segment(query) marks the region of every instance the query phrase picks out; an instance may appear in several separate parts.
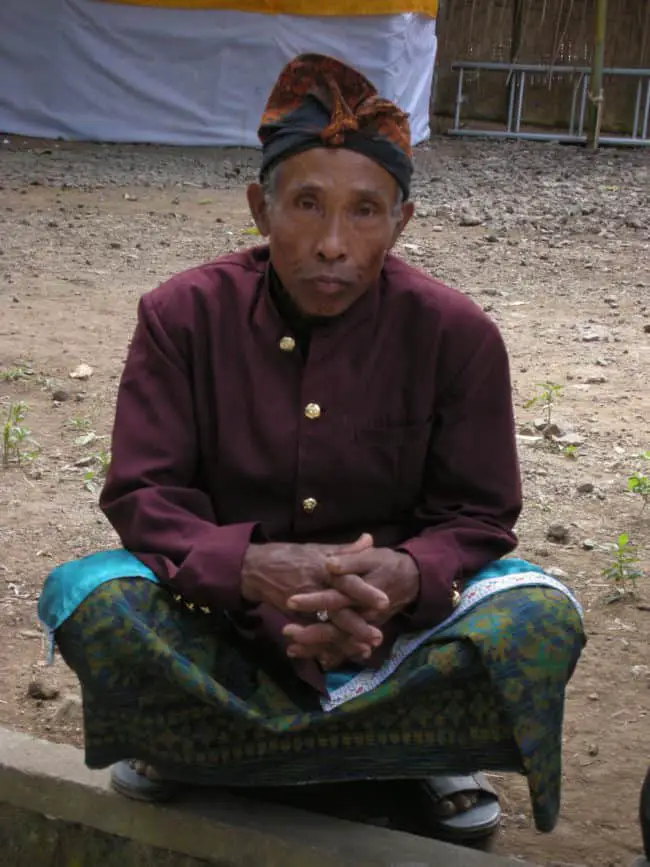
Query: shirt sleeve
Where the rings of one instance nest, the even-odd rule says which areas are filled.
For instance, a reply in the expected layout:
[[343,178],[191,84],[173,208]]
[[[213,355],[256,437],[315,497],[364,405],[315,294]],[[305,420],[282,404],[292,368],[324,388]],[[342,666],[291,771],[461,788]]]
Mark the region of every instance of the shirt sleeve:
[[516,442],[509,364],[506,349],[497,327],[487,319],[482,322],[481,334],[456,335],[454,353],[466,356],[439,396],[426,465],[422,497],[414,517],[421,532],[398,547],[414,559],[419,569],[421,584],[419,599],[411,610],[410,625],[415,628],[431,627],[446,618],[453,609],[453,583],[462,582],[483,567],[513,550],[517,541],[513,529],[521,509],[521,484]]
[[224,609],[235,609],[241,606],[240,579],[244,555],[256,525],[245,523],[218,526],[210,498],[200,487],[199,449],[192,392],[190,362],[169,335],[156,311],[151,294],[140,299],[137,324],[119,387],[110,466],[100,500],[100,506],[119,536],[123,545],[153,570],[161,581],[171,584],[185,598],[199,605]]

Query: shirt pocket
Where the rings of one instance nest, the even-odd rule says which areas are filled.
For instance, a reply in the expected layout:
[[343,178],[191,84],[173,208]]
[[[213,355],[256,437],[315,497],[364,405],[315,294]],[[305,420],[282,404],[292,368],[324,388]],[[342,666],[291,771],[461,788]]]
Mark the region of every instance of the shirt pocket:
[[425,419],[401,421],[385,420],[360,426],[355,433],[356,446],[366,453],[368,461],[384,475],[386,488],[383,495],[390,500],[393,510],[402,513],[411,511],[420,502],[423,487],[429,442],[434,418],[430,417]]

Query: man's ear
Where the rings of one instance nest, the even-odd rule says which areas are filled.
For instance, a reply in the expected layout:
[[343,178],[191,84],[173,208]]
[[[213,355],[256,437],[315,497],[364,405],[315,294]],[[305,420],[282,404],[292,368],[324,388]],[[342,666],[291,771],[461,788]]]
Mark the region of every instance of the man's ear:
[[270,233],[270,225],[268,211],[268,206],[263,187],[258,183],[252,183],[247,188],[247,199],[250,211],[256,226],[260,233],[264,237],[268,237]]
[[391,242],[390,248],[392,248],[395,244],[414,215],[414,204],[409,201],[402,203],[400,210],[400,217],[396,225]]

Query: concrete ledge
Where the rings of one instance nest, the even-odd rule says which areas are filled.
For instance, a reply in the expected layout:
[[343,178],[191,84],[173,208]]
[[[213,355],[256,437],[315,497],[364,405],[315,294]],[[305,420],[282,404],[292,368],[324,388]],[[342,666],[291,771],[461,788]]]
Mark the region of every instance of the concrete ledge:
[[73,864],[132,867],[154,864],[159,867],[197,867],[198,863],[218,867],[506,867],[520,862],[409,835],[270,805],[259,805],[221,793],[185,796],[171,805],[149,805],[130,801],[111,792],[107,772],[90,771],[84,766],[81,752],[73,747],[53,744],[0,728],[0,835],[4,855],[9,851],[9,861],[2,860],[5,867],[61,867]]

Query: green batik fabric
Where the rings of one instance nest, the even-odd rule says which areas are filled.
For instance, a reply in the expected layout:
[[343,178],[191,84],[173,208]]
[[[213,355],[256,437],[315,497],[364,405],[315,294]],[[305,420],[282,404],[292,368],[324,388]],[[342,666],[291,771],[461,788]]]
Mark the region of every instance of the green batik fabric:
[[517,588],[492,596],[416,650],[381,686],[325,714],[315,693],[291,676],[287,667],[269,653],[258,653],[234,632],[226,617],[191,610],[161,586],[137,577],[105,582],[85,599],[55,634],[64,659],[77,673],[83,690],[86,762],[95,769],[131,757],[151,763],[171,778],[216,785],[276,786],[367,779],[421,778],[437,772],[467,773],[479,770],[519,771],[527,775],[536,827],[550,832],[558,817],[561,780],[561,743],[565,687],[584,645],[583,627],[575,606],[562,592],[546,587]]

